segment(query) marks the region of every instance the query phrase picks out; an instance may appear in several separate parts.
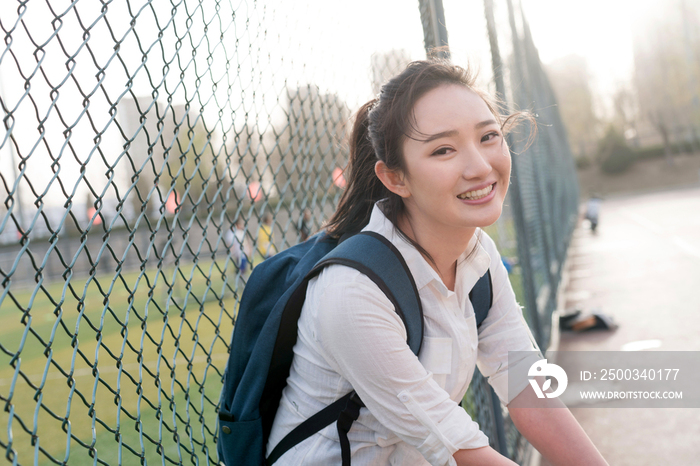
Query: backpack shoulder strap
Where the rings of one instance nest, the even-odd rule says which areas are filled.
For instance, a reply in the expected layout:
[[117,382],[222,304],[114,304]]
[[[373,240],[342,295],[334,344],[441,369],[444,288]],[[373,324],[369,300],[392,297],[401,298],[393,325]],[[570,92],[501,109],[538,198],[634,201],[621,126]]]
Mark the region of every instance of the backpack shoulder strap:
[[407,342],[414,354],[418,355],[422,344],[423,336],[423,313],[422,306],[415,281],[403,257],[395,246],[383,236],[374,232],[361,232],[342,242],[319,262],[310,273],[315,275],[324,267],[331,264],[339,264],[354,268],[367,276],[378,286],[391,302],[405,325],[408,337]]
[[469,297],[475,312],[477,328],[479,327],[487,316],[493,302],[493,294],[490,270],[487,271],[477,282],[469,293]]

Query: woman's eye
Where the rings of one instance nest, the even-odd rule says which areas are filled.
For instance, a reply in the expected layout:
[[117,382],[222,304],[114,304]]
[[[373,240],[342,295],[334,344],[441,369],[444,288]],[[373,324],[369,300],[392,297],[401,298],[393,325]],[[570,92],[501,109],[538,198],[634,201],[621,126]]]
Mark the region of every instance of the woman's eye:
[[450,149],[450,147],[441,147],[433,152],[432,155],[443,155],[447,154]]
[[492,140],[495,139],[500,136],[500,133],[499,133],[495,131],[493,132],[488,133],[482,137],[481,142],[487,142]]

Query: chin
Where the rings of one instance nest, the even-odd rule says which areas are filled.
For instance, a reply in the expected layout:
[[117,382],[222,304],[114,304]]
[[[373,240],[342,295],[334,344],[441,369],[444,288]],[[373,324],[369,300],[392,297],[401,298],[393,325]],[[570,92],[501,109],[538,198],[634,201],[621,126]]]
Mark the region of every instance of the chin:
[[472,218],[470,223],[472,227],[484,228],[492,225],[496,223],[501,216],[502,210],[500,209],[496,212],[490,213],[479,218]]

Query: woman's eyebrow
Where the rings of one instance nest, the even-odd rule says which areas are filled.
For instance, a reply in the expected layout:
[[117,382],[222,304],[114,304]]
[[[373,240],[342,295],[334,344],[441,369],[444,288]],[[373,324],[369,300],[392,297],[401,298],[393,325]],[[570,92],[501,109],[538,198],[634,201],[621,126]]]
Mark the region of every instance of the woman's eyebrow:
[[476,124],[475,127],[475,129],[479,129],[493,124],[499,124],[493,119],[488,119],[490,120],[485,120]]
[[434,134],[429,136],[425,139],[419,140],[424,143],[428,143],[434,140],[446,137],[450,137],[458,135],[460,133],[455,129],[451,130],[450,130],[437,133]]
[[[451,130],[444,131],[430,135],[427,138],[418,140],[424,143],[428,143],[437,139],[459,135],[459,131],[455,129]],[[480,128],[494,124],[498,124],[496,120],[492,119],[488,119],[490,120],[485,120],[476,124],[474,129],[480,129]]]

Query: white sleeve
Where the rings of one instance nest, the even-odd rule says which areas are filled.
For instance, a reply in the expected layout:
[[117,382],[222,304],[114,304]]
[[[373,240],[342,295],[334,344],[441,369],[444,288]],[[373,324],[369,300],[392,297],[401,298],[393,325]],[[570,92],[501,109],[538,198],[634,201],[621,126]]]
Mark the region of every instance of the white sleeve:
[[488,439],[469,416],[436,382],[407,345],[405,327],[388,299],[365,275],[357,274],[351,282],[330,283],[320,295],[316,338],[327,356],[329,365],[351,384],[372,414],[383,425],[407,443],[414,446],[432,465],[454,464],[453,454],[459,449],[488,446]]
[[[482,234],[481,243],[491,257],[491,264],[490,268],[493,292],[493,302],[488,314],[479,329],[479,337],[477,365],[482,374],[486,377],[500,399],[507,404],[528,385],[527,379],[520,379],[516,385],[512,387],[509,394],[508,372],[522,373],[524,366],[524,374],[532,364],[542,358],[534,338],[523,317],[522,309],[516,300],[507,272],[494,243],[488,235]],[[537,353],[522,354],[509,360],[509,351],[526,352],[535,352]]]

